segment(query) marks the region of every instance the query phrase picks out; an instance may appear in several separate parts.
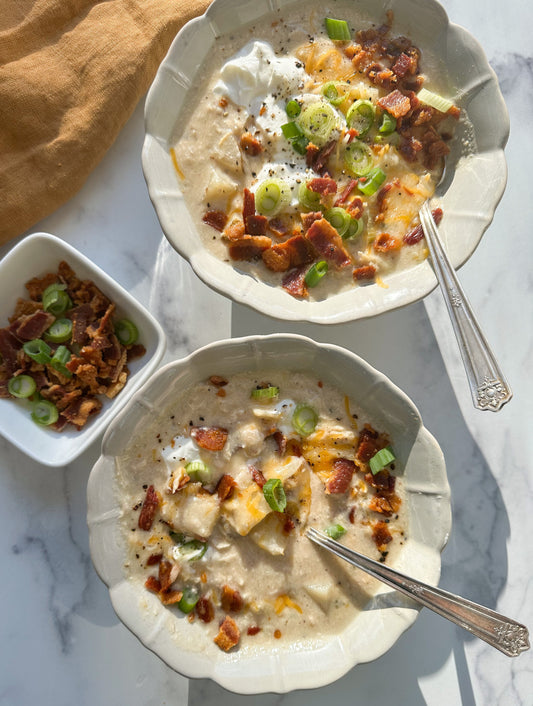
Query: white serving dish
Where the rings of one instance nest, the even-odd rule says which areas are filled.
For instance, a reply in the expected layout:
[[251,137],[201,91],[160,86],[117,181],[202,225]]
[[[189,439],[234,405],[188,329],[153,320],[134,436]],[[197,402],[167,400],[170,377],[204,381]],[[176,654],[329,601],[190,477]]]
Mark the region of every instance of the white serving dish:
[[60,261],[64,259],[81,279],[91,279],[115,305],[118,317],[131,319],[137,326],[140,333],[139,341],[147,348],[144,357],[133,360],[129,366],[131,373],[123,390],[112,400],[102,398],[103,407],[100,413],[91,418],[81,431],[67,428],[59,433],[36,424],[31,419],[29,410],[22,400],[0,399],[0,434],[26,454],[45,466],[65,466],[81,454],[107,427],[113,417],[156,368],[162,357],[166,346],[165,334],[155,318],[121,286],[80,252],[57,237],[46,233],[38,233],[27,236],[9,252],[0,263],[0,326],[6,326],[13,311],[18,297],[27,298],[28,294],[24,284],[30,279],[56,270]]
[[[120,509],[115,480],[115,457],[121,454],[139,428],[160,409],[165,409],[181,390],[213,374],[228,376],[242,370],[292,369],[317,375],[326,382],[346,390],[379,426],[390,433],[404,473],[407,509],[410,519],[408,538],[399,555],[397,568],[427,583],[437,584],[440,573],[440,553],[447,540],[451,525],[450,495],[442,452],[433,437],[424,427],[418,411],[406,395],[384,376],[354,354],[335,345],[320,344],[298,335],[275,334],[221,341],[204,347],[186,358],[168,364],[159,370],[135,395],[111,424],[104,438],[101,456],[90,474],[88,485],[88,519],[91,555],[98,574],[108,586],[113,607],[121,620],[144,644],[173,668],[188,677],[209,677],[225,688],[241,693],[279,692],[322,686],[338,679],[357,664],[375,659],[388,650],[417,617],[420,608],[384,586],[342,634],[327,639],[325,644],[315,649],[296,643],[288,647],[274,646],[269,650],[223,653],[214,645],[202,652],[195,649],[194,630],[202,630],[201,624],[180,620],[140,584],[126,579],[123,569],[126,553],[120,533]],[[174,637],[187,630],[185,650]]]
[[[296,299],[280,288],[275,288],[237,271],[230,263],[223,262],[206,252],[184,202],[169,150],[177,141],[184,123],[183,114],[190,102],[197,100],[203,62],[214,45],[230,33],[235,36],[252,22],[267,22],[272,11],[296,6],[302,0],[255,0],[215,0],[204,15],[188,23],[176,37],[151,86],[145,106],[146,135],[142,155],[143,168],[150,195],[164,232],[174,248],[189,261],[195,272],[206,284],[230,298],[276,318],[324,323],[336,323],[372,316],[407,304],[425,296],[437,285],[429,259],[411,269],[385,277],[386,288],[376,285],[359,287],[318,302]],[[471,256],[489,224],[505,188],[507,173],[503,150],[509,134],[509,118],[496,78],[479,43],[463,27],[450,23],[443,7],[434,0],[358,0],[356,10],[381,25],[388,9],[394,12],[394,28],[409,36],[417,46],[430,49],[436,60],[447,68],[452,99],[470,116],[476,145],[472,155],[463,154],[466,143],[473,144],[467,129],[458,131],[446,168],[451,182],[440,204],[446,214],[440,229],[454,267],[459,267]],[[243,44],[249,38],[243,31]]]

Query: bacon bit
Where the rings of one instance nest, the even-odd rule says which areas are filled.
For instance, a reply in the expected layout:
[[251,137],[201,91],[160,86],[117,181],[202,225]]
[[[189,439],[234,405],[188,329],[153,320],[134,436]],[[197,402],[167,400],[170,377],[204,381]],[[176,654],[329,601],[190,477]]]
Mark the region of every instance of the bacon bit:
[[290,295],[297,297],[306,297],[308,294],[308,290],[305,281],[305,276],[307,271],[307,267],[300,267],[302,268],[297,268],[289,272],[282,280],[282,286]]
[[163,556],[162,552],[157,554],[153,554],[149,556],[146,562],[146,566],[151,566],[159,564],[161,561]]
[[395,186],[399,186],[399,180],[395,178],[395,180],[387,183],[379,190],[376,199],[377,210],[381,213],[384,209],[384,203],[386,196],[391,189]]
[[248,188],[244,188],[243,193],[243,222],[245,223],[248,216],[255,215],[255,195]]
[[365,479],[369,485],[377,489],[379,494],[386,494],[393,493],[395,488],[395,476],[391,475],[387,469],[384,469],[376,474],[368,473],[365,475]]
[[158,576],[162,591],[167,591],[176,579],[179,573],[179,566],[168,561],[164,560],[159,563],[159,572]]
[[289,439],[287,442],[287,454],[299,457],[303,456],[302,455],[302,450],[300,444],[294,439]]
[[315,257],[315,252],[313,247],[309,241],[302,235],[295,235],[284,242],[272,245],[272,247],[262,253],[262,259],[266,266],[273,271],[286,271],[292,267],[297,267],[312,262]]
[[277,628],[274,632],[274,635],[275,639],[280,639],[282,635],[281,631],[278,629]]
[[372,534],[372,538],[376,545],[377,545],[378,549],[382,547],[391,542],[393,538],[385,522],[376,522],[373,527]]
[[341,494],[345,493],[349,486],[353,475],[356,469],[354,461],[344,458],[337,458],[333,464],[333,473],[328,479],[325,490],[326,494]]
[[268,230],[274,234],[275,236],[280,238],[286,236],[288,232],[288,228],[286,224],[282,219],[278,218],[273,218],[268,221]]
[[[405,244],[412,245],[417,243],[424,238],[424,232],[421,223],[404,235],[403,241]],[[442,219],[443,213],[442,209],[438,208],[432,210],[432,215],[435,222],[438,227]]]
[[323,218],[323,213],[320,211],[316,212],[301,213],[300,215],[304,229],[306,232],[314,222]]
[[153,485],[150,485],[147,490],[145,499],[144,499],[138,521],[139,528],[147,531],[151,529],[155,515],[160,503],[159,497]]
[[353,274],[354,279],[359,280],[357,281],[364,280],[369,280],[375,278],[376,269],[374,265],[365,265],[367,266],[362,266],[354,269]]
[[327,172],[327,163],[329,158],[336,146],[336,141],[332,140],[325,145],[320,149],[312,143],[308,143],[306,150],[306,165],[321,176],[325,176]]
[[374,240],[373,247],[376,252],[380,252],[385,253],[390,251],[397,250],[401,248],[402,242],[400,239],[394,237],[387,233],[382,233]]
[[277,513],[280,519],[283,523],[282,530],[285,535],[287,535],[296,527],[295,522],[293,518],[287,513]]
[[149,576],[146,580],[144,586],[149,590],[155,593],[159,593],[161,590],[161,585],[158,579],[154,576]]
[[342,206],[346,201],[358,184],[358,179],[351,179],[347,185],[336,200],[334,206]]
[[204,596],[201,596],[198,601],[195,607],[196,616],[205,623],[210,623],[214,618],[215,613],[213,604],[210,599]]
[[341,237],[333,226],[324,218],[314,222],[309,229],[305,236],[314,246],[318,253],[334,264],[335,267],[340,268],[344,267],[350,264],[351,260],[349,255],[345,248]]
[[215,644],[221,649],[226,652],[238,644],[240,637],[240,632],[238,627],[234,620],[230,617],[226,616],[220,626],[218,635],[214,639]]
[[260,235],[256,236],[246,235],[238,240],[232,241],[228,248],[230,257],[235,260],[251,260],[260,256],[264,250],[266,250],[272,246],[272,242],[269,237]]
[[346,205],[346,209],[349,214],[353,218],[359,219],[363,214],[364,206],[362,199],[356,196],[350,203]]
[[252,156],[256,156],[262,152],[263,148],[261,144],[257,139],[253,137],[251,133],[246,132],[241,136],[240,145],[244,152]]
[[398,118],[405,116],[412,108],[411,102],[409,97],[403,94],[400,90],[397,89],[378,100],[378,105],[383,109],[390,113],[393,117]]
[[318,194],[323,195],[334,194],[337,190],[337,184],[335,180],[330,177],[322,177],[318,178],[314,178],[307,183],[307,188],[311,191]]
[[366,464],[370,459],[378,450],[378,442],[379,434],[369,425],[365,425],[359,436],[356,458]]
[[228,101],[225,97],[221,97],[219,101],[219,105],[222,109],[223,108],[227,107],[228,103]]
[[183,596],[183,592],[179,590],[171,590],[169,591],[163,591],[159,594],[161,602],[165,605],[172,605],[177,603],[181,600]]
[[206,212],[202,218],[203,222],[220,232],[223,232],[227,222],[228,218],[227,214],[225,212],[218,210],[212,210]]
[[226,239],[230,241],[237,241],[242,239],[245,235],[245,229],[244,222],[240,221],[232,221],[232,223],[225,229],[223,234]]
[[354,139],[358,137],[359,133],[360,132],[353,128],[351,128],[346,131],[346,135],[348,139],[346,140],[346,144],[350,144]]
[[251,474],[252,478],[257,485],[261,488],[265,485],[266,479],[261,470],[253,465],[249,465],[248,467]]
[[257,634],[261,631],[261,628],[257,626],[249,626],[247,629],[247,634],[251,636],[253,636]]
[[226,391],[222,388],[217,391],[216,395],[220,397],[225,397],[226,395]]
[[40,338],[55,320],[55,316],[48,312],[42,310],[38,310],[31,314],[21,316],[16,322],[17,326],[13,332],[21,341],[28,341]]
[[353,506],[350,510],[348,516],[348,518],[350,523],[353,524],[355,523],[355,518],[356,506]]
[[228,431],[222,427],[193,426],[190,431],[191,436],[200,447],[211,451],[218,451],[222,450],[226,442],[228,435]]
[[243,606],[243,601],[240,592],[233,589],[226,584],[222,587],[221,600],[221,607],[226,613],[231,612],[239,612]]
[[386,517],[390,517],[393,513],[392,505],[388,499],[382,496],[374,496],[370,501],[368,506],[369,510],[380,513],[386,516]]
[[407,161],[412,162],[416,161],[418,157],[418,153],[422,150],[423,144],[418,140],[412,136],[403,136],[399,148],[399,150]]
[[268,225],[268,220],[265,216],[259,215],[250,215],[246,217],[245,224],[245,232],[248,234],[257,236],[266,234]]
[[272,435],[277,446],[278,453],[280,456],[284,456],[286,451],[287,445],[287,440],[282,431],[276,430]]
[[216,487],[216,491],[219,498],[221,502],[229,498],[233,493],[233,491],[237,484],[231,475],[224,474],[219,481]]
[[209,377],[209,382],[213,385],[217,387],[222,387],[228,384],[229,380],[221,376],[215,375],[213,375]]
[[406,74],[415,74],[417,69],[417,62],[415,57],[408,55],[402,52],[397,58],[395,62],[391,68],[395,75],[402,79]]

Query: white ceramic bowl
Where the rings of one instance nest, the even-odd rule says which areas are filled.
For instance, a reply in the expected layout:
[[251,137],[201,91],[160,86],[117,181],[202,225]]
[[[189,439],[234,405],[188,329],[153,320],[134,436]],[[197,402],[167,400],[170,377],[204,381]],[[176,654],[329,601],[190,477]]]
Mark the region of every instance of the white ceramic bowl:
[[[175,249],[189,261],[197,275],[210,286],[228,297],[277,318],[325,323],[337,323],[370,316],[410,303],[428,294],[437,284],[428,260],[407,271],[395,273],[385,278],[387,289],[376,285],[357,287],[320,302],[295,299],[281,288],[275,288],[242,273],[206,252],[184,202],[169,151],[176,143],[184,124],[184,111],[191,101],[197,101],[203,63],[214,45],[230,33],[237,37],[240,29],[254,22],[267,22],[274,8],[287,8],[301,4],[304,13],[306,5],[302,0],[255,0],[215,0],[204,15],[188,23],[176,37],[156,76],[147,98],[145,111],[146,133],[142,157],[144,172],[150,195],[164,232]],[[472,136],[460,127],[447,163],[447,174],[451,183],[441,202],[445,215],[440,229],[454,267],[458,267],[470,257],[491,221],[506,184],[506,165],[503,151],[509,132],[508,114],[494,74],[480,45],[465,29],[450,23],[444,9],[434,0],[358,0],[356,11],[381,25],[388,9],[394,10],[395,29],[407,35],[424,51],[430,50],[447,70],[447,77],[453,99],[468,115],[473,127],[475,149],[471,155],[462,154],[466,143],[473,144]],[[243,44],[249,36],[243,32]]]
[[[295,335],[274,334],[222,341],[206,346],[187,358],[170,363],[159,370],[117,416],[104,437],[102,455],[91,472],[88,484],[88,519],[91,555],[97,572],[109,588],[113,606],[119,617],[141,641],[174,669],[189,677],[210,677],[224,687],[238,693],[282,692],[325,685],[339,678],[355,665],[381,656],[416,619],[419,611],[413,604],[385,586],[340,634],[326,638],[325,643],[315,649],[296,643],[288,647],[272,646],[271,650],[224,653],[213,644],[203,652],[194,649],[194,630],[202,630],[201,624],[179,620],[139,583],[128,580],[123,570],[126,551],[120,532],[120,509],[115,480],[115,458],[123,452],[135,434],[157,410],[164,409],[187,387],[215,373],[227,376],[244,370],[291,369],[311,373],[338,387],[357,400],[379,428],[386,429],[394,440],[394,447],[404,471],[403,475],[409,524],[408,538],[401,550],[395,567],[430,584],[437,584],[440,573],[440,553],[447,540],[451,522],[449,489],[443,456],[437,443],[424,427],[416,407],[394,384],[354,354],[337,346],[317,343],[307,338]],[[181,648],[174,637],[185,629],[187,633],[180,642],[191,645],[190,649]]]
[[47,466],[64,466],[74,460],[105,430],[116,413],[156,368],[165,350],[166,340],[162,329],[153,316],[122,287],[86,257],[71,246],[55,236],[44,233],[38,233],[26,237],[7,254],[0,263],[0,327],[8,325],[8,317],[12,314],[18,297],[27,298],[28,294],[24,284],[33,277],[56,271],[60,261],[65,260],[81,279],[91,279],[116,306],[117,315],[132,320],[137,326],[140,333],[139,340],[147,349],[143,357],[133,360],[129,366],[131,373],[125,386],[114,399],[104,401],[102,411],[90,419],[82,431],[66,428],[59,433],[35,424],[26,405],[10,399],[0,399],[0,434],[33,459]]

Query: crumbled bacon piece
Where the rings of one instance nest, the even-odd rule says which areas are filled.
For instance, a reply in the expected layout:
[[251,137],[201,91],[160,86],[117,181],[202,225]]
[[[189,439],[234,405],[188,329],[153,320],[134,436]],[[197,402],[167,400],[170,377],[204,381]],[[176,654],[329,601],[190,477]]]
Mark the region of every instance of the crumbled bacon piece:
[[307,270],[305,266],[289,271],[282,281],[282,287],[293,296],[300,297],[305,297],[309,293],[305,281],[305,277]]
[[260,256],[262,252],[272,246],[272,242],[269,237],[260,235],[256,236],[246,235],[240,239],[231,242],[228,249],[231,258],[235,260],[251,260]]
[[338,197],[335,202],[335,206],[343,206],[344,204],[358,184],[358,179],[351,179],[347,185]]
[[343,244],[342,238],[334,227],[324,218],[313,223],[305,235],[305,236],[313,245],[317,252],[338,268],[344,267],[350,264],[350,257]]
[[161,586],[159,580],[154,576],[149,576],[146,580],[144,586],[149,590],[155,593],[159,593],[161,590]]
[[326,494],[341,494],[345,493],[350,485],[353,475],[356,469],[354,461],[344,458],[337,458],[333,464],[333,471],[326,483],[325,490]]
[[262,472],[258,468],[253,465],[249,465],[249,469],[253,479],[256,484],[261,488],[265,485],[266,479]]
[[225,229],[223,234],[224,238],[232,242],[241,240],[245,235],[245,229],[244,222],[237,220],[233,220]]
[[316,212],[301,213],[301,217],[302,223],[305,231],[307,231],[314,222],[323,218],[323,213],[320,211]]
[[245,233],[256,236],[261,235],[265,235],[267,231],[268,224],[268,220],[265,216],[254,214],[246,217],[245,226]]
[[378,100],[378,105],[389,113],[395,118],[399,118],[405,116],[410,111],[412,106],[410,98],[402,93],[400,90],[397,89]]
[[282,530],[285,535],[287,535],[296,527],[295,522],[293,518],[287,513],[278,513],[282,522]]
[[19,339],[25,341],[41,338],[44,333],[51,325],[55,320],[55,316],[48,312],[42,310],[38,310],[31,314],[22,316],[16,321],[17,326],[14,332]]
[[162,590],[159,595],[161,602],[165,605],[173,605],[177,603],[181,600],[183,596],[183,592],[179,590],[170,590],[164,591]]
[[418,157],[418,153],[423,149],[423,144],[417,139],[412,135],[410,136],[403,136],[399,148],[399,150],[404,157],[407,161],[412,162],[416,161]]
[[325,176],[327,172],[327,167],[328,161],[337,144],[335,140],[332,140],[322,147],[320,149],[312,143],[308,143],[306,150],[306,165],[314,170],[318,174],[321,176]]
[[309,190],[315,193],[322,195],[334,194],[337,190],[337,184],[335,180],[330,177],[320,177],[311,179],[306,185]]
[[247,634],[251,636],[253,636],[257,634],[261,631],[261,628],[258,626],[249,626],[247,629]]
[[237,485],[233,477],[228,474],[224,474],[220,479],[218,483],[216,488],[217,494],[221,502],[229,498],[233,494],[233,490]]
[[353,274],[354,279],[359,280],[357,281],[374,279],[376,271],[376,267],[373,265],[366,265],[354,269]]
[[377,545],[378,549],[382,547],[391,542],[393,538],[385,522],[376,522],[373,527],[372,532],[372,538],[376,545]]
[[255,207],[255,195],[248,188],[244,188],[243,193],[243,209],[242,213],[243,217],[243,222],[245,223],[248,216],[255,215],[256,210]]
[[417,61],[414,56],[410,56],[402,52],[397,58],[395,62],[391,68],[394,73],[400,78],[404,78],[408,74],[412,75],[416,73],[417,69]]
[[[421,223],[411,230],[406,234],[404,235],[403,240],[404,244],[412,245],[417,243],[424,238],[424,232]],[[442,209],[438,208],[432,210],[432,215],[435,222],[438,227],[442,219],[443,213]]]
[[401,248],[402,242],[400,239],[394,237],[387,233],[380,233],[378,237],[374,240],[373,247],[376,252],[386,253],[387,252],[397,250]]
[[62,411],[62,415],[72,424],[81,429],[86,423],[89,417],[90,416],[99,412],[102,407],[102,403],[100,400],[93,397],[79,397],[72,402]]
[[179,567],[178,565],[166,560],[162,560],[159,564],[159,569],[158,578],[161,585],[161,591],[167,591],[174,582],[178,576],[179,572]]
[[159,497],[153,485],[150,485],[147,489],[139,517],[138,523],[138,527],[146,531],[151,529],[155,516],[155,515],[160,503]]
[[280,430],[276,430],[272,435],[277,446],[278,453],[280,456],[284,456],[287,446],[287,440],[284,434]]
[[214,639],[215,644],[224,651],[228,651],[232,648],[237,645],[240,639],[240,631],[234,620],[227,615],[219,628],[219,632]]
[[210,383],[217,387],[222,387],[228,384],[228,379],[224,377],[216,375],[212,375],[209,379]]
[[156,554],[153,554],[149,556],[146,562],[146,566],[151,566],[156,565],[160,563],[163,557],[164,556],[160,553]]
[[349,512],[348,517],[350,523],[353,524],[355,523],[355,520],[356,506],[352,506]]
[[356,459],[367,463],[370,459],[378,450],[378,442],[379,434],[373,429],[369,425],[365,425],[359,436],[358,444],[356,454]]
[[225,212],[218,210],[208,210],[204,215],[202,219],[204,223],[205,223],[220,232],[223,232],[227,222],[228,218],[227,214]]
[[219,451],[223,449],[228,436],[228,431],[221,427],[193,426],[190,431],[191,436],[200,447],[211,451]]
[[239,612],[243,606],[243,601],[241,595],[237,590],[233,589],[226,584],[222,587],[221,600],[221,606],[224,612]]
[[315,256],[315,252],[313,246],[304,236],[296,235],[281,243],[276,244],[262,253],[262,259],[265,264],[270,270],[280,272],[312,262]]
[[196,616],[205,623],[210,623],[214,618],[215,614],[214,607],[210,599],[204,596],[201,596],[198,601],[195,607]]
[[273,218],[268,221],[268,230],[273,233],[276,237],[280,238],[286,236],[288,232],[288,228],[286,223],[282,219],[278,218]]
[[263,148],[259,140],[252,136],[250,132],[245,132],[241,137],[240,141],[240,145],[244,152],[252,156],[256,156],[262,152]]

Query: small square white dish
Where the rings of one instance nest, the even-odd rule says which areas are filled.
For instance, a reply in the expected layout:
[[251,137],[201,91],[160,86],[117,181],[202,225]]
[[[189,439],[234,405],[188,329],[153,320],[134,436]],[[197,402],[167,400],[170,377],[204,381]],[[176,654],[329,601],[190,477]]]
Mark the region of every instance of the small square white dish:
[[61,467],[70,463],[104,432],[111,420],[133,394],[147,379],[156,368],[162,357],[166,346],[165,334],[155,318],[119,284],[81,253],[58,237],[45,233],[36,233],[26,237],[7,254],[0,263],[0,327],[8,326],[8,317],[12,315],[18,297],[29,298],[24,284],[32,278],[56,271],[60,261],[65,260],[80,278],[92,280],[101,291],[115,304],[118,317],[132,319],[139,331],[139,342],[145,346],[146,353],[129,364],[130,374],[125,386],[114,399],[102,399],[103,407],[99,414],[92,417],[81,431],[68,427],[59,432],[38,425],[32,421],[29,410],[25,404],[13,399],[0,399],[0,434],[28,456],[46,466]]

